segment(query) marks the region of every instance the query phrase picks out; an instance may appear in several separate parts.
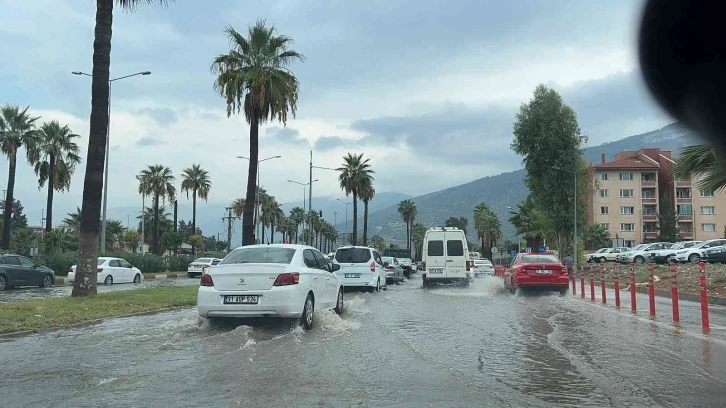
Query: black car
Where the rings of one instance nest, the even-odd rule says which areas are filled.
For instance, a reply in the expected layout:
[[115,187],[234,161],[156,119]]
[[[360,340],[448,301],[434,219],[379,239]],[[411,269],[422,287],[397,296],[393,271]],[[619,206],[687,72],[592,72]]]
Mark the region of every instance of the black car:
[[50,287],[54,285],[55,278],[54,271],[45,266],[39,265],[30,259],[23,256],[10,254],[0,255],[0,291],[4,290],[11,287],[26,286]]
[[726,263],[726,246],[719,246],[711,249],[704,250],[702,253],[703,255],[701,260],[705,262],[716,263]]

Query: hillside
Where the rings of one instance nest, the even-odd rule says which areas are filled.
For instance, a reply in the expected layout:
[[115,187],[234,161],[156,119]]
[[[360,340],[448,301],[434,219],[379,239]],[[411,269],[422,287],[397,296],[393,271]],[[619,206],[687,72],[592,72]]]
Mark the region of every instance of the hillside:
[[[474,207],[482,201],[486,202],[502,221],[502,231],[505,238],[512,239],[515,235],[514,229],[508,221],[508,213],[507,206],[514,206],[527,196],[528,190],[524,183],[525,173],[524,169],[487,177],[464,184],[413,198],[418,208],[417,220],[429,225],[442,225],[446,218],[463,216],[470,220],[468,235],[475,242],[476,236],[473,230],[472,216]],[[700,143],[698,138],[676,122],[661,129],[585,149],[585,157],[592,162],[599,162],[601,153],[605,153],[608,161],[617,153],[624,150],[635,150],[648,147],[655,147],[676,152],[684,146]],[[398,240],[405,239],[405,227],[394,205],[371,213],[369,224],[371,233]],[[344,232],[345,226],[338,221],[338,229]]]

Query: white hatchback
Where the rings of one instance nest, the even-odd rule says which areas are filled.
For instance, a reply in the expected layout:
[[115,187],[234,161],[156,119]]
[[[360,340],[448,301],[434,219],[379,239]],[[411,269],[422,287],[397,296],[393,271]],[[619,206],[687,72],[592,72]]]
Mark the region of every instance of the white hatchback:
[[[97,282],[102,282],[107,285],[115,283],[139,283],[144,280],[143,275],[139,269],[133,266],[126,261],[120,258],[108,257],[98,257]],[[77,265],[73,265],[70,269],[66,280],[70,283],[74,283]]]
[[382,288],[387,289],[386,272],[381,255],[376,249],[362,246],[345,246],[337,248],[333,261],[340,268],[336,272],[345,287],[356,287],[365,288],[370,291],[378,291]]
[[331,265],[317,249],[303,245],[277,244],[241,246],[231,252],[217,265],[202,276],[198,293],[197,309],[200,316],[211,319],[226,318],[251,318],[260,317],[299,318],[302,326],[309,330],[313,325],[313,311],[332,309],[339,314],[343,312],[343,287],[335,272],[338,265]]

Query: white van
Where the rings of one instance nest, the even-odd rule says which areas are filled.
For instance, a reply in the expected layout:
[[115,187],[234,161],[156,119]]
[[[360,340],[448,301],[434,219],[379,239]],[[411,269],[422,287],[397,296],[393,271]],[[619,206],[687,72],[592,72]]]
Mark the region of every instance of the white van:
[[422,277],[424,288],[434,282],[450,282],[459,281],[468,287],[470,280],[470,269],[468,245],[464,231],[455,227],[436,227],[430,229],[426,232],[423,244],[423,271]]
[[340,246],[336,251],[333,259],[333,263],[340,265],[340,269],[335,272],[341,280],[344,287],[363,287],[371,291],[378,291],[382,288],[386,289],[386,273],[380,253],[374,248],[359,246]]

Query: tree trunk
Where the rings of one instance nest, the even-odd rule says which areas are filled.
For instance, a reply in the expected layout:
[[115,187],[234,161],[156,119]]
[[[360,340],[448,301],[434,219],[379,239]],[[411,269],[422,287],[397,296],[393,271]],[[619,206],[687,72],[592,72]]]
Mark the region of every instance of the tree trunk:
[[[271,223],[270,230],[271,228],[270,237],[270,243],[273,244],[274,244],[274,238],[275,228],[274,219]],[[283,243],[284,241],[284,235],[283,237]]]
[[48,190],[46,208],[46,223],[45,230],[48,232],[52,230],[52,211],[54,190],[54,186],[55,160],[55,156],[51,154],[49,160],[48,186]]
[[299,222],[296,226],[295,237],[295,244],[298,244],[299,234],[300,229],[300,225]]
[[409,220],[406,220],[406,232],[407,248],[406,248],[409,252],[410,254],[410,224]]
[[261,227],[261,238],[260,243],[263,244],[265,243],[265,228],[264,223]]
[[357,203],[357,191],[353,189],[352,193],[353,199],[353,222],[352,241],[353,239],[352,245],[357,245],[357,231],[358,227],[357,216],[357,208],[358,210]]
[[152,253],[157,254],[155,255],[160,255],[160,247],[159,238],[160,232],[159,201],[160,199],[158,195],[154,195],[154,217],[153,224],[154,222],[152,241]]
[[[196,235],[196,202],[197,194],[196,189],[193,189],[193,208],[192,229],[192,235]],[[194,245],[191,245],[191,251],[192,255],[196,254],[196,251]]]
[[9,169],[7,187],[4,209],[4,219],[2,241],[2,249],[9,250],[11,229],[13,202],[13,197],[16,169],[16,152],[9,155]]
[[99,249],[99,238],[103,184],[103,175],[105,159],[106,140],[109,122],[109,76],[114,0],[96,0],[97,5],[93,49],[92,92],[89,138],[82,201],[79,246],[76,275],[71,296],[84,296],[97,294],[97,260]]
[[[254,214],[256,199],[256,188],[259,140],[259,132],[257,116],[254,116],[251,121],[250,126],[250,149],[248,175],[248,180],[246,194],[246,199],[243,214],[243,246],[255,244],[255,237]],[[254,111],[254,115],[258,113]]]
[[368,228],[367,230],[368,222],[368,200],[366,199],[367,200],[363,200],[364,206],[364,215],[363,236],[363,245],[367,247],[367,236]]

